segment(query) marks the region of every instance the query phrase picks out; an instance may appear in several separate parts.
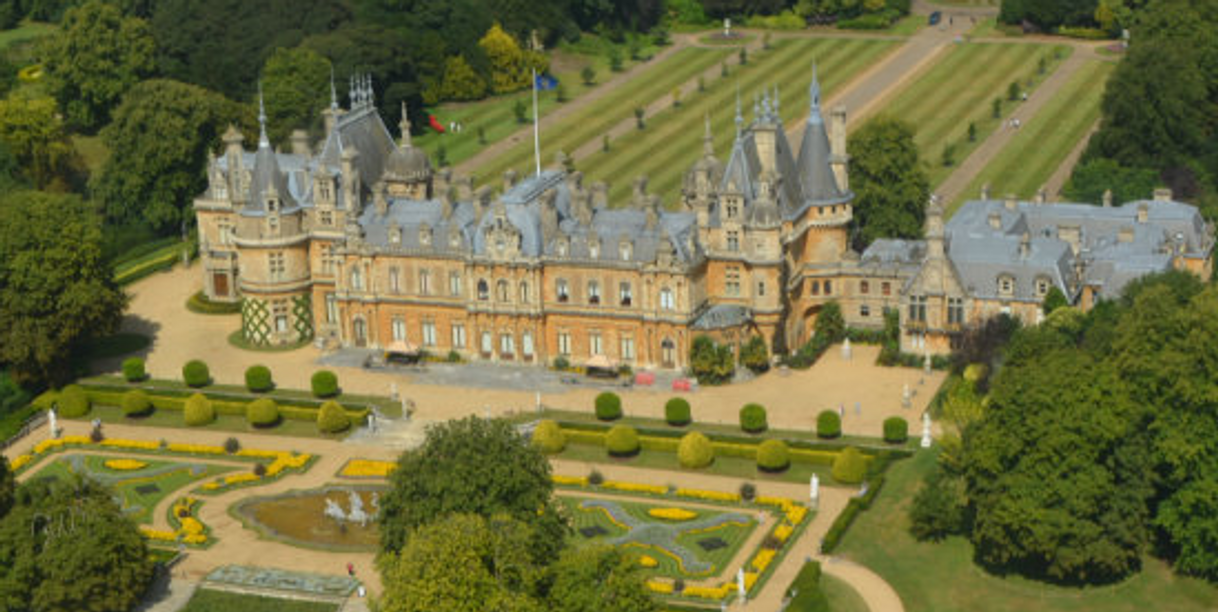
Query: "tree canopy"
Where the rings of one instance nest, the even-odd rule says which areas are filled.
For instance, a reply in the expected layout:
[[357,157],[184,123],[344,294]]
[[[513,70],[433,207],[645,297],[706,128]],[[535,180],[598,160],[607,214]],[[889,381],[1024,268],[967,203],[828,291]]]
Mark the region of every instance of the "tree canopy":
[[857,246],[863,247],[878,238],[921,238],[926,206],[930,192],[929,181],[920,163],[912,127],[898,119],[879,117],[868,122],[850,137],[851,160],[849,165],[850,187],[855,192],[853,226],[854,240]]
[[636,558],[616,548],[590,546],[566,550],[551,569],[552,580],[547,599],[547,609],[551,612],[583,612],[591,610],[602,612],[657,612],[661,609],[649,593],[645,584],[645,575]]
[[316,133],[321,125],[321,111],[330,104],[330,92],[331,64],[325,57],[308,48],[299,47],[291,49],[278,48],[268,59],[262,71],[262,88],[268,124],[267,129],[271,142],[280,146],[286,145],[290,133],[296,129],[304,129]]
[[32,97],[14,92],[0,102],[0,139],[16,161],[28,181],[39,188],[50,187],[65,179],[70,170],[73,154],[73,150],[54,100],[47,97]]

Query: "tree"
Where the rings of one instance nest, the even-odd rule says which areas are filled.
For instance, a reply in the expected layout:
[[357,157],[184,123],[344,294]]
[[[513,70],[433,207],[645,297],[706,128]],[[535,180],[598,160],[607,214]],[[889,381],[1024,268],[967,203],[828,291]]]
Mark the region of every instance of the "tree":
[[50,98],[29,97],[15,92],[0,102],[0,139],[14,158],[28,180],[37,187],[44,188],[66,175],[72,160],[73,150],[54,100]]
[[741,347],[740,356],[740,363],[755,373],[761,373],[769,369],[769,356],[765,341],[761,336],[753,335],[746,344]]
[[691,371],[701,384],[720,384],[729,380],[734,373],[734,361],[730,346],[717,344],[708,336],[700,335],[695,337],[691,345],[690,365]]
[[134,524],[113,501],[110,492],[85,479],[50,485],[43,483],[24,484],[18,488],[17,501],[0,525],[0,608],[17,612],[31,612],[45,610],[89,610],[122,611],[133,609],[145,592],[153,576],[153,562],[149,559],[146,541]]
[[624,553],[618,548],[599,546],[587,546],[568,549],[552,567],[550,573],[552,582],[546,602],[549,612],[583,612],[591,610],[602,612],[658,612],[661,608],[645,585],[646,577],[642,568],[633,557]]
[[582,68],[580,73],[583,83],[587,86],[595,85],[596,74],[596,70],[590,65],[589,65]]
[[114,283],[112,273],[100,256],[101,224],[93,210],[76,196],[27,191],[9,193],[0,200],[0,322],[0,362],[7,364],[19,379],[62,381],[71,374],[70,357],[89,340],[116,330],[127,298]]
[[549,464],[540,451],[530,445],[505,421],[469,417],[430,427],[423,445],[402,455],[390,481],[391,489],[381,500],[381,547],[388,552],[402,551],[416,529],[440,517],[455,513],[471,513],[487,518],[503,513],[533,528],[533,559],[544,559],[555,556],[568,529],[553,504]]
[[140,83],[130,90],[114,113],[114,121],[100,133],[111,154],[91,185],[95,198],[102,203],[108,220],[118,222],[144,220],[163,233],[176,232],[183,221],[190,222],[194,218],[189,202],[207,186],[205,171],[207,162],[226,124],[237,122],[244,118],[246,127],[252,125],[251,109],[232,103],[219,95],[197,87],[173,81],[154,79]]
[[920,162],[912,127],[900,120],[881,117],[870,121],[850,137],[852,156],[850,160],[851,187],[856,195],[854,207],[853,231],[856,245],[863,247],[878,238],[921,238],[925,206],[930,194],[929,182]]
[[6,457],[0,456],[0,522],[14,505],[16,485],[15,477],[10,468],[9,462]]
[[1151,196],[1154,189],[1159,183],[1159,172],[1152,168],[1133,168],[1125,167],[1115,160],[1102,157],[1094,157],[1083,162],[1075,167],[1063,191],[1067,197],[1074,201],[1098,204],[1103,201],[1104,193],[1110,190],[1112,194],[1112,201],[1117,204]]
[[321,110],[329,105],[329,80],[332,74],[332,66],[326,58],[308,48],[298,47],[291,49],[278,48],[267,60],[262,71],[262,89],[267,117],[268,136],[273,144],[284,145],[293,129],[302,129],[316,131],[320,126]]
[[148,24],[142,18],[124,17],[118,7],[98,0],[90,0],[84,4],[66,12],[57,35],[48,37],[43,53],[47,88],[64,110],[68,123],[90,132],[108,122],[111,111],[126,91],[153,71],[155,42]]
[[435,523],[419,526],[400,552],[389,552],[379,561],[385,589],[380,608],[385,612],[429,612],[435,610],[458,612],[481,612],[485,610],[503,610],[507,612],[541,612],[542,608],[531,596],[542,573],[530,552],[530,540],[535,539],[528,525],[503,515],[488,517],[462,513],[442,516]]
[[815,321],[815,333],[823,337],[830,342],[838,342],[845,337],[846,328],[840,305],[836,300],[831,300],[821,307]]
[[487,87],[483,78],[476,73],[462,55],[448,58],[440,91],[441,98],[451,100],[474,100],[483,98],[486,94]]
[[1042,309],[1045,315],[1051,314],[1055,310],[1062,307],[1069,306],[1069,302],[1066,296],[1057,286],[1052,286],[1044,298],[1042,305]]
[[530,86],[530,66],[525,53],[520,47],[516,39],[506,32],[496,22],[478,43],[485,53],[490,63],[492,88],[495,93],[507,93]]

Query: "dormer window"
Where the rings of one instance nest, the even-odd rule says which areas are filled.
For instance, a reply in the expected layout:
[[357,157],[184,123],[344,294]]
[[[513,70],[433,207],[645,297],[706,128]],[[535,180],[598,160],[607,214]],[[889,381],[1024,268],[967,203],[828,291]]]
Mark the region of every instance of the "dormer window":
[[660,291],[660,306],[662,310],[673,310],[675,305],[674,299],[674,295],[671,289],[667,287],[663,287]]
[[558,240],[556,247],[556,252],[559,257],[567,257],[569,250],[569,244],[565,238]]
[[632,244],[628,241],[624,241],[619,244],[619,256],[622,261],[629,261],[632,257]]
[[419,232],[419,241],[422,246],[427,247],[431,245],[432,239],[432,229],[425,225],[420,227]]
[[389,228],[389,232],[388,234],[390,243],[396,245],[400,244],[402,236],[401,228],[396,225],[394,225]]
[[1049,278],[1039,277],[1036,281],[1035,286],[1037,298],[1038,297],[1042,298],[1046,296],[1050,288],[1051,284]]
[[739,213],[739,208],[737,203],[733,199],[732,201],[728,201],[725,207],[726,215],[727,219],[733,219],[737,217]]
[[1001,275],[998,279],[998,290],[1000,295],[1005,296],[1009,296],[1013,295],[1015,283],[1015,279],[1009,275]]
[[589,243],[589,257],[592,259],[598,259],[599,257],[600,245],[598,240],[592,239]]
[[449,246],[452,248],[459,248],[461,244],[461,237],[459,232],[455,229],[450,232],[449,239]]

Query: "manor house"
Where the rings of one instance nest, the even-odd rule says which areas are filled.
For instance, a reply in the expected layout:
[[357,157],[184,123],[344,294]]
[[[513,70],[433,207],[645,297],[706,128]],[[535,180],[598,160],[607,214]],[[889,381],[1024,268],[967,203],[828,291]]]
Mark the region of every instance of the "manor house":
[[880,327],[886,309],[899,309],[903,350],[944,353],[967,327],[1003,311],[1034,322],[1041,302],[1052,286],[1083,306],[1117,294],[1130,279],[1154,271],[1185,267],[1208,277],[1213,236],[1194,207],[1170,201],[1170,193],[1118,207],[982,200],[966,203],[946,225],[936,200],[928,206],[925,241],[879,240],[859,254],[850,245],[853,194],[849,188],[845,108],[834,108],[826,124],[814,73],[809,114],[795,152],[779,117],[777,90],[760,98],[747,125],[736,104],[734,143],[726,161],[716,158],[708,119],[702,152],[685,176],[681,201],[667,208],[639,177],[628,202],[609,202],[607,185],[557,167],[522,177],[509,170],[498,190],[433,167],[425,151],[412,145],[405,109],[396,143],[374,106],[371,85],[356,79],[347,110],[332,96],[318,146],[301,130],[292,134],[290,152],[272,150],[263,125],[256,151],[248,152],[234,126],[223,135],[224,151],[208,165],[209,189],[195,200],[206,296],[215,301],[242,301],[242,333],[251,344],[288,344],[316,338],[332,346],[371,347],[408,353],[459,354],[467,359],[546,364],[561,356],[576,365],[686,368],[691,339],[703,333],[732,344],[760,334],[775,351],[790,351],[810,339],[818,312],[831,300],[839,303],[849,326]]

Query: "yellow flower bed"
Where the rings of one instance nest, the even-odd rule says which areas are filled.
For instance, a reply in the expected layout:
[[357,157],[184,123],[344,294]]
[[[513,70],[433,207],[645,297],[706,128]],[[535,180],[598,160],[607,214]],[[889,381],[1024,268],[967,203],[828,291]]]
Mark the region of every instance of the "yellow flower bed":
[[745,572],[744,576],[745,578],[745,589],[746,593],[751,591],[754,585],[758,579],[760,574],[757,572]]
[[235,455],[242,457],[262,458],[275,459],[284,453],[280,451],[275,451],[252,449],[241,449]]
[[33,454],[38,455],[53,449],[68,445],[75,445],[90,444],[91,440],[85,436],[67,436],[57,439],[48,439],[40,442],[33,448]]
[[659,563],[657,559],[648,555],[641,555],[638,560],[639,565],[646,568],[653,568],[658,567]]
[[699,515],[693,511],[680,508],[649,508],[648,515],[652,517],[672,521],[687,521],[695,518]]
[[106,439],[99,444],[104,447],[137,450],[158,450],[161,446],[160,442],[154,441],[142,441],[123,439]]
[[33,460],[33,456],[27,454],[23,454],[16,457],[10,464],[10,468],[14,471],[18,470],[22,468]]
[[781,543],[785,543],[794,531],[794,527],[786,524],[781,524],[773,531],[773,536]]
[[739,494],[715,491],[696,489],[678,488],[675,492],[676,496],[719,501],[737,502],[741,500]]
[[169,451],[193,454],[209,454],[220,455],[227,454],[226,450],[220,446],[183,443],[172,443],[167,446]]
[[387,477],[397,466],[396,462],[356,459],[351,459],[340,471],[339,476],[348,477]]
[[119,459],[112,459],[104,461],[104,466],[109,469],[117,471],[127,471],[143,469],[148,466],[148,462],[132,459],[121,458]]
[[732,593],[733,585],[729,583],[725,583],[717,587],[693,586],[686,586],[682,594],[688,597],[702,598],[713,600],[721,600],[726,598]]
[[672,594],[674,590],[673,584],[671,582],[655,580],[648,580],[646,584],[651,591],[660,594]]
[[199,535],[204,533],[205,529],[202,523],[194,517],[186,517],[181,520],[181,526],[180,531],[187,535]]
[[765,570],[773,560],[776,554],[775,550],[763,548],[757,552],[752,561],[752,565],[759,574],[765,571]]
[[588,481],[587,477],[576,477],[557,475],[552,475],[551,479],[555,484],[564,485],[585,487],[588,485]]
[[608,489],[612,489],[630,492],[640,492],[661,495],[666,494],[668,490],[668,486],[640,484],[606,480],[601,486]]
[[792,506],[786,510],[786,519],[793,525],[797,525],[804,521],[807,516],[808,511],[805,506]]
[[149,527],[141,525],[140,528],[141,533],[146,537],[153,540],[173,542],[177,541],[177,532],[160,530],[155,530]]

